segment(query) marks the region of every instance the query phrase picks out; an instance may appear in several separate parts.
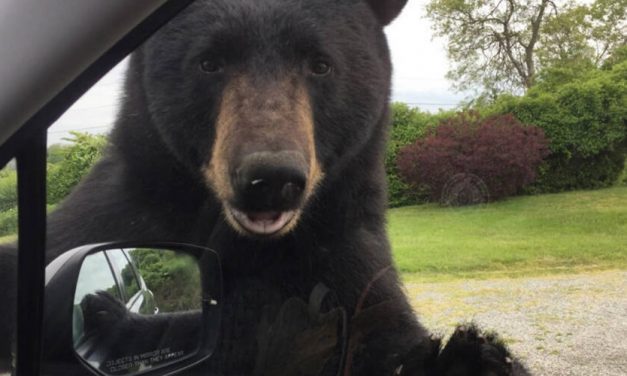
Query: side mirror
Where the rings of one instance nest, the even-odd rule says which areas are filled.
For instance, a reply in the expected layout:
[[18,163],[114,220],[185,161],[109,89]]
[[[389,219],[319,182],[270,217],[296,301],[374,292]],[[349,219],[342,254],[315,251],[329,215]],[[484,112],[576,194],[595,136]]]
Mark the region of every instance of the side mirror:
[[49,374],[74,374],[67,366],[73,364],[78,374],[85,367],[99,375],[107,376],[156,375],[167,374],[187,368],[208,358],[215,349],[220,325],[222,282],[221,270],[218,254],[208,249],[190,245],[170,243],[109,243],[79,247],[65,253],[46,266],[46,277],[44,321],[44,370]]

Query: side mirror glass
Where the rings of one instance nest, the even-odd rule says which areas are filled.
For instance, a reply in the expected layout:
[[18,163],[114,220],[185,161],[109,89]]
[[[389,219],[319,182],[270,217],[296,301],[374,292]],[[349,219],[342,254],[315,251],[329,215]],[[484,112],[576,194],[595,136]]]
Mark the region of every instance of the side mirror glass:
[[69,256],[64,256],[62,268],[53,262],[49,268],[53,276],[47,275],[46,297],[60,296],[53,279],[75,282],[71,301],[71,318],[67,318],[68,338],[75,356],[86,366],[97,373],[105,376],[120,375],[126,376],[149,373],[157,370],[168,373],[196,363],[208,357],[215,347],[219,328],[221,301],[221,273],[217,254],[207,249],[184,245],[143,245],[135,246],[110,244],[92,247],[83,247]]

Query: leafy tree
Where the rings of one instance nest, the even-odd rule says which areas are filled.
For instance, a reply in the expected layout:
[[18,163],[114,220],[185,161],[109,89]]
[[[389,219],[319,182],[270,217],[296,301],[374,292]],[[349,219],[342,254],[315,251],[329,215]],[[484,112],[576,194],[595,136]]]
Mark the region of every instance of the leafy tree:
[[554,0],[432,0],[427,7],[427,13],[432,22],[436,36],[447,38],[448,44],[447,53],[453,65],[447,76],[455,82],[454,87],[460,90],[482,87],[485,92],[493,96],[501,92],[521,93],[534,85],[538,71],[544,66],[571,63],[598,66],[617,48],[625,44],[625,15],[627,0],[596,0],[592,5],[575,5],[571,2]]
[[562,11],[548,18],[543,27],[541,38],[541,47],[538,51],[538,58],[543,66],[547,66],[573,64],[577,66],[588,65],[599,66],[617,49],[626,44],[627,38],[625,30],[627,11],[627,0],[597,0],[590,5],[578,4],[565,6]]
[[627,44],[622,46],[615,49],[608,57],[604,62],[601,67],[602,70],[611,70],[614,66],[623,62],[627,61]]
[[73,138],[65,139],[74,143],[65,149],[63,155],[63,159],[60,163],[53,165],[49,165],[48,176],[48,203],[51,204],[57,203],[68,195],[74,186],[78,184],[83,176],[87,173],[92,166],[101,156],[106,144],[106,137],[103,135],[92,135],[87,133],[71,132]]

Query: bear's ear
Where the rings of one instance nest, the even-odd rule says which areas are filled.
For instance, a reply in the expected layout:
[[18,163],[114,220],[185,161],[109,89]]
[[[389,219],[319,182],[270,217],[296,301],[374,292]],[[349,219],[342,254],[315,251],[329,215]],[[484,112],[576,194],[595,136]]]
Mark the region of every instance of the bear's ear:
[[387,25],[398,16],[401,11],[407,2],[407,0],[365,0],[370,6],[383,26]]

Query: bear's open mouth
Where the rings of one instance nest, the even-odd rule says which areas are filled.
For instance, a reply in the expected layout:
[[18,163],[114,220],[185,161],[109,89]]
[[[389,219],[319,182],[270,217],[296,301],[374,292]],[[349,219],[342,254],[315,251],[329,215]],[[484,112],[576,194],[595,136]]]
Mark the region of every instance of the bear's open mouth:
[[247,231],[256,235],[271,235],[278,232],[284,228],[296,217],[296,210],[286,211],[276,211],[254,212],[243,212],[230,207],[228,209],[239,225]]

